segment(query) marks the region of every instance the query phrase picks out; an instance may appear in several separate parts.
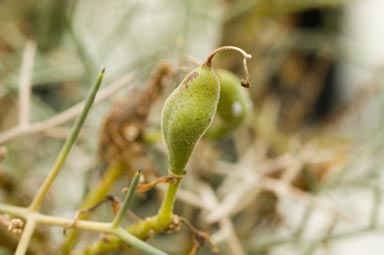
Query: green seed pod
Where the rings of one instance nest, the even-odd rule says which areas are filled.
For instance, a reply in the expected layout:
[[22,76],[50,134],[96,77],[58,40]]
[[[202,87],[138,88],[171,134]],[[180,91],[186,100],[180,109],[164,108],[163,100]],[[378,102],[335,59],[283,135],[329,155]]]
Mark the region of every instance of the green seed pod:
[[208,128],[212,121],[218,105],[220,90],[220,85],[217,77],[211,66],[204,65],[197,68],[187,75],[181,83],[170,95],[167,99],[162,109],[161,124],[162,133],[169,151],[169,159],[170,171],[177,175],[182,175],[185,167],[193,151],[195,145]]
[[247,92],[246,89],[240,86],[241,82],[237,76],[231,72],[223,69],[218,69],[220,70],[216,70],[220,83],[221,90],[220,93],[220,97],[217,110],[217,115],[213,123],[207,132],[207,136],[211,137],[216,138],[226,135],[238,127],[244,122],[249,111],[251,107],[251,101]]
[[215,55],[221,51],[234,50],[239,52],[244,56],[243,63],[246,76],[246,80],[240,81],[243,86],[249,86],[248,77],[248,72],[246,64],[246,59],[252,57],[241,49],[233,46],[223,46],[213,51],[202,65],[191,72],[171,94],[167,99],[162,109],[161,124],[162,133],[169,152],[169,168],[170,172],[176,175],[183,175],[185,167],[193,151],[196,144],[205,133],[212,122],[218,105],[220,93],[220,84],[217,76],[212,68],[212,62]]

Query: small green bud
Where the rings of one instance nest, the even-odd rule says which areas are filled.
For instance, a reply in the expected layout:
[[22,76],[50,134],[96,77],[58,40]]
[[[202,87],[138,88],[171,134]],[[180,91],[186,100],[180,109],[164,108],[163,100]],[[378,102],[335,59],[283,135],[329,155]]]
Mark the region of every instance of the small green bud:
[[197,142],[206,131],[211,123],[215,114],[218,103],[220,91],[219,81],[213,69],[209,66],[201,66],[192,71],[171,94],[167,99],[163,107],[161,121],[162,132],[169,151],[169,157],[170,171],[175,174],[180,175],[182,174],[187,163]]
[[244,122],[249,111],[251,106],[251,101],[247,92],[246,89],[240,86],[241,82],[237,76],[231,72],[223,69],[216,70],[220,83],[221,90],[220,93],[220,97],[217,110],[217,115],[213,123],[207,132],[207,136],[216,138],[227,134],[235,129],[240,126]]

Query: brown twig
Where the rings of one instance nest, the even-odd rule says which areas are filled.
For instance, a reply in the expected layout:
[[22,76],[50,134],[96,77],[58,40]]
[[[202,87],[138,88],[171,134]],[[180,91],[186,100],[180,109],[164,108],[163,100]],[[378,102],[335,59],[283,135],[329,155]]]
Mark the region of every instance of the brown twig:
[[19,79],[19,126],[28,126],[30,119],[29,113],[31,96],[32,74],[33,68],[33,64],[35,56],[36,50],[36,44],[31,41],[27,41],[23,54],[21,67]]

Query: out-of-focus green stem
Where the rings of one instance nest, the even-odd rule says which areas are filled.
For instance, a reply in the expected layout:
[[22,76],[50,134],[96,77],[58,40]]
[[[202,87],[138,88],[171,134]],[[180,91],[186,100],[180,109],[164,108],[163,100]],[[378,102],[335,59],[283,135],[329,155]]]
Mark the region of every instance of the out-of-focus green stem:
[[89,194],[88,194],[84,200],[84,201],[81,206],[82,210],[93,206],[101,200],[106,196],[110,188],[122,175],[125,170],[127,170],[124,166],[120,165],[113,165],[109,167],[108,168],[100,181],[96,186],[94,191],[93,188]]
[[76,121],[70,134],[67,139],[58,156],[49,174],[35,196],[29,208],[30,212],[35,212],[39,210],[44,199],[49,189],[59,173],[72,147],[76,140],[80,130],[83,125],[87,115],[93,103],[98,90],[100,87],[103,79],[104,73],[104,68],[100,74],[95,84],[92,88],[86,100],[85,105],[80,115]]
[[26,254],[30,241],[34,231],[36,225],[36,221],[31,217],[27,217],[27,221],[24,229],[18,244],[17,248],[15,252],[15,255],[22,255]]

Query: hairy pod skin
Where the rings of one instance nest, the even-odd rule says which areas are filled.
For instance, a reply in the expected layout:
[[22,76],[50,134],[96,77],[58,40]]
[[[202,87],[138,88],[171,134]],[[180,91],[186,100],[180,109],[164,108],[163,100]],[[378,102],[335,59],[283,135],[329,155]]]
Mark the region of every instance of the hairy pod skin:
[[211,123],[215,114],[219,100],[220,88],[218,77],[210,66],[204,65],[195,69],[187,75],[181,83],[170,95],[167,99],[162,109],[161,124],[162,133],[169,152],[169,158],[170,170],[173,174],[180,175],[184,174],[184,169],[192,153],[196,143],[207,130]]
[[217,115],[214,122],[207,132],[207,137],[217,138],[225,135],[232,131],[241,125],[245,120],[249,112],[251,106],[251,102],[248,92],[245,88],[240,86],[241,82],[237,76],[231,72],[223,69],[216,70],[220,83],[221,90],[220,93],[220,97],[217,110]]

